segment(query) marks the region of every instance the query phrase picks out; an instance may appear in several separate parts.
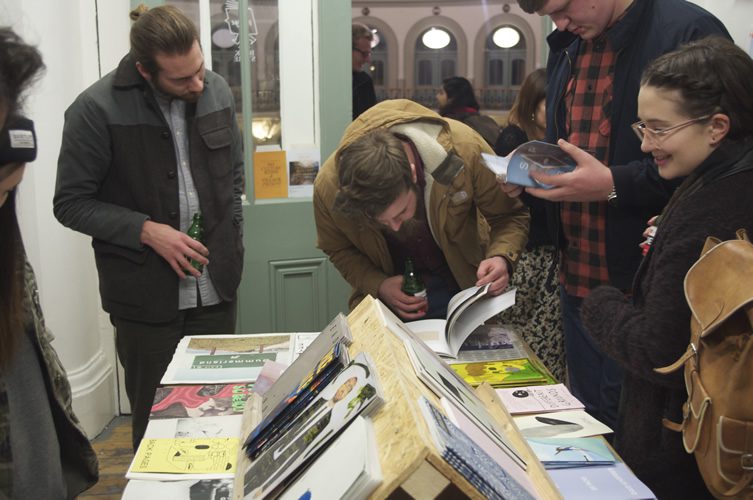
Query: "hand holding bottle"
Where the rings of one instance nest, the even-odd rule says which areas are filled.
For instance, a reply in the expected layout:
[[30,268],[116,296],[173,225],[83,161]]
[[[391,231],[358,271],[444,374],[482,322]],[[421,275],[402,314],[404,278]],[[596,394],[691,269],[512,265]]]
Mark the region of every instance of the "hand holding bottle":
[[408,320],[415,320],[424,317],[428,308],[428,302],[426,297],[415,296],[406,294],[401,290],[403,282],[403,276],[397,275],[384,280],[379,287],[378,294],[378,298],[398,315],[401,319]]
[[207,248],[200,242],[177,230],[168,225],[147,220],[142,227],[141,242],[150,247],[159,255],[166,260],[171,267],[181,279],[186,279],[186,272],[198,278],[202,274],[190,264],[191,258],[205,265],[209,262],[206,257],[209,253]]

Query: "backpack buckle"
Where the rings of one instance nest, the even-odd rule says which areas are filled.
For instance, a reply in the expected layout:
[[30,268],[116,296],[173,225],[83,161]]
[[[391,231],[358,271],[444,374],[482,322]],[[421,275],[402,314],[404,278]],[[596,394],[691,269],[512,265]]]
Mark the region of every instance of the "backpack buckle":
[[753,470],[753,454],[748,453],[741,455],[741,468],[744,470]]

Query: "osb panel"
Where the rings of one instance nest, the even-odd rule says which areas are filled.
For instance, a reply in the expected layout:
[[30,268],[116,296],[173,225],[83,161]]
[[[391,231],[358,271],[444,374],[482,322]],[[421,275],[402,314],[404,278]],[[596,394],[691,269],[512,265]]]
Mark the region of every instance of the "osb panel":
[[417,378],[401,340],[385,326],[374,298],[367,297],[347,316],[354,340],[351,350],[351,355],[361,352],[368,352],[377,368],[378,379],[386,402],[373,416],[373,420],[383,478],[381,486],[373,493],[372,498],[377,499],[385,498],[411,476],[429,454],[436,454],[431,443],[431,438],[418,404],[419,397],[424,395],[437,404],[437,399]]

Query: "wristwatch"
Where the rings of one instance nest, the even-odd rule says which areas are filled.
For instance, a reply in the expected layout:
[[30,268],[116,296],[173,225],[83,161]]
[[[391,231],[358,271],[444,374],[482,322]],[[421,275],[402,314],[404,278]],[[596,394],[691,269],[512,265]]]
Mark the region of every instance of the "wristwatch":
[[615,186],[613,185],[611,192],[608,194],[607,198],[607,202],[610,206],[615,207],[617,206],[617,195]]

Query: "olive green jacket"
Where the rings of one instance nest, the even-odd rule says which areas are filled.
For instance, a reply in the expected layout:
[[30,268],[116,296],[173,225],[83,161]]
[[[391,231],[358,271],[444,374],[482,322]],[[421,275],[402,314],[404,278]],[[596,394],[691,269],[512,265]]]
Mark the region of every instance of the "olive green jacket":
[[[511,198],[501,191],[493,174],[482,163],[480,152],[494,153],[484,139],[469,127],[457,121],[443,118],[429,109],[409,100],[388,100],[378,104],[359,116],[347,129],[338,147],[338,151],[366,133],[376,129],[389,129],[407,136],[413,141],[424,164],[427,183],[424,194],[427,216],[432,234],[447,261],[452,274],[462,289],[475,285],[477,267],[483,259],[501,255],[513,266],[527,243],[529,217],[527,209],[519,200]],[[372,225],[349,218],[331,209],[339,188],[337,170],[337,150],[324,164],[315,181],[313,201],[319,248],[327,254],[334,265],[353,288],[349,303],[352,310],[367,294],[377,297],[380,284],[394,273],[394,267],[385,239],[380,230]]]
[[[36,339],[44,361],[40,366],[44,378],[52,389],[55,399],[51,404],[57,407],[60,411],[53,409],[54,421],[60,446],[62,467],[68,498],[73,498],[97,482],[98,478],[98,461],[88,439],[72,409],[72,398],[71,389],[64,369],[51,343],[53,339],[51,332],[46,328],[39,301],[36,280],[30,264],[26,261],[24,268],[24,284],[23,305],[25,313],[25,328],[32,328],[36,335]],[[0,376],[0,500],[13,497],[13,452],[10,439],[11,425],[4,377]]]

